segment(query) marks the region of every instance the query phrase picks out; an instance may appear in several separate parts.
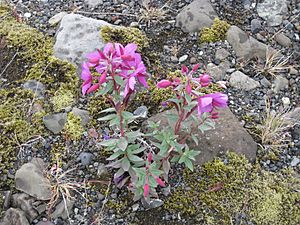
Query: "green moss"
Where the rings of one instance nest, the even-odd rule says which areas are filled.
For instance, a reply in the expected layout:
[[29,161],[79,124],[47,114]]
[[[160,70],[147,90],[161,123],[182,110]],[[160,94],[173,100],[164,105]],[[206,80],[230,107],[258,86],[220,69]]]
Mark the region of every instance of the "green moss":
[[123,27],[107,26],[103,26],[101,29],[100,34],[104,41],[107,42],[115,42],[123,44],[133,43],[137,44],[140,51],[145,48],[149,47],[149,41],[145,33],[142,31],[136,28],[128,27]]
[[63,132],[65,136],[69,139],[76,141],[80,139],[82,135],[84,130],[81,124],[81,119],[78,115],[77,117],[73,112],[69,112],[67,117],[67,121],[65,125],[64,130]]
[[[0,141],[0,174],[6,174],[8,170],[13,167],[13,164],[16,158],[16,154],[19,149],[20,145],[26,142],[30,139],[36,136],[46,132],[42,123],[41,117],[45,114],[43,110],[36,112],[33,115],[32,112],[34,101],[34,94],[30,91],[19,88],[8,89],[10,90],[0,89],[0,128],[1,132]],[[5,185],[0,182],[0,188]]]
[[62,111],[60,110],[67,108],[65,107],[71,106],[74,102],[74,97],[71,91],[69,90],[63,91],[65,90],[58,90],[51,99],[51,102],[53,106],[53,109],[57,112]]
[[87,99],[88,101],[87,107],[91,117],[90,125],[95,126],[99,125],[98,124],[98,122],[96,120],[102,116],[104,116],[99,113],[103,110],[107,108],[111,107],[106,97],[104,96],[92,96]]
[[235,219],[240,215],[245,214],[248,220],[260,224],[277,224],[288,225],[297,224],[300,220],[300,209],[297,203],[300,199],[299,194],[295,191],[299,186],[299,182],[291,174],[284,172],[277,174],[263,171],[257,166],[252,166],[243,156],[239,156],[233,153],[229,153],[227,157],[228,164],[220,159],[215,159],[214,161],[207,163],[199,170],[193,173],[186,171],[184,175],[186,186],[190,187],[190,191],[185,188],[177,188],[164,204],[165,209],[175,212],[179,212],[185,215],[194,216],[197,223],[206,224],[232,224]]
[[230,26],[226,21],[223,21],[217,18],[214,21],[213,25],[209,28],[203,28],[201,31],[199,35],[199,39],[200,43],[211,42],[215,42],[223,40],[225,40],[226,34]]

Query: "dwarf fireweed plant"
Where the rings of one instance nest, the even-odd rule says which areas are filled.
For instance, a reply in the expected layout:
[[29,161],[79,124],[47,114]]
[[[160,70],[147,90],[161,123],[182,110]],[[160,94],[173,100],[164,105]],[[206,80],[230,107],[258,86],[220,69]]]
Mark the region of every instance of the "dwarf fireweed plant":
[[107,121],[114,131],[114,135],[104,139],[100,144],[113,153],[106,159],[110,162],[108,166],[117,169],[113,179],[119,188],[128,183],[129,188],[134,194],[134,200],[145,199],[148,203],[152,197],[159,198],[156,190],[158,186],[165,187],[168,180],[168,176],[171,167],[170,162],[182,163],[193,171],[193,162],[199,152],[189,148],[186,142],[190,138],[198,145],[197,129],[204,132],[214,127],[214,120],[218,118],[218,114],[214,109],[227,107],[227,95],[220,93],[207,94],[200,92],[201,88],[208,86],[211,81],[209,75],[203,74],[197,77],[193,76],[199,67],[197,63],[190,72],[186,66],[182,67],[182,77],[169,80],[162,80],[157,83],[157,88],[166,88],[171,87],[175,96],[162,104],[171,104],[176,109],[167,114],[168,125],[161,129],[160,122],[148,121],[149,132],[144,134],[139,130],[130,125],[137,118],[130,112],[126,111],[129,102],[136,89],[137,82],[148,89],[146,68],[143,62],[135,44],[122,45],[117,43],[109,43],[102,49],[87,55],[88,61],[83,63],[81,76],[83,80],[82,91],[83,95],[98,91],[96,95],[105,95],[112,107],[101,111],[105,115],[98,121]]

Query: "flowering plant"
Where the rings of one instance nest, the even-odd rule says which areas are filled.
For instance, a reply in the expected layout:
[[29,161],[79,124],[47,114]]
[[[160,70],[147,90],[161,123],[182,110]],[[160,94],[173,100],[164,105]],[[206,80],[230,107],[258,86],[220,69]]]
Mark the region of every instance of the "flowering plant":
[[[120,188],[129,181],[129,188],[134,192],[134,201],[143,198],[149,203],[151,197],[158,197],[156,190],[157,186],[165,187],[170,169],[170,162],[182,163],[193,171],[192,162],[200,152],[190,149],[185,141],[191,137],[198,145],[198,138],[194,129],[198,129],[203,132],[214,127],[214,119],[218,119],[218,114],[215,109],[227,106],[227,96],[221,93],[203,94],[200,89],[209,85],[211,81],[209,75],[203,74],[198,77],[193,76],[200,64],[195,65],[190,72],[186,66],[181,67],[184,78],[174,78],[170,80],[162,80],[157,83],[157,88],[164,88],[171,87],[175,97],[168,100],[166,104],[172,104],[177,111],[167,114],[170,127],[161,130],[158,122],[149,121],[148,127],[153,131],[145,135],[139,130],[132,130],[129,125],[137,118],[130,112],[126,111],[130,97],[135,91],[137,82],[146,88],[148,87],[146,80],[148,75],[140,54],[136,52],[137,46],[133,44],[125,45],[108,43],[102,51],[98,50],[88,55],[88,62],[83,63],[81,76],[84,82],[82,86],[82,94],[86,95],[99,89],[98,94],[106,96],[113,107],[101,111],[107,115],[97,120],[108,121],[110,126],[115,128],[115,135],[99,143],[112,152],[108,160],[112,162],[108,166],[118,169],[113,178],[115,182]],[[179,136],[181,131],[186,132],[184,137]],[[193,113],[197,109],[198,115]]]

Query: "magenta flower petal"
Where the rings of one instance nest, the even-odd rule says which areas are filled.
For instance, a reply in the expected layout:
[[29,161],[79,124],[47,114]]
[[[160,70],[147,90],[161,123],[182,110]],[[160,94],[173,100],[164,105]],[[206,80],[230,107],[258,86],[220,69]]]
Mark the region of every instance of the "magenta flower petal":
[[186,90],[188,94],[191,94],[192,89],[190,83],[190,81],[187,82]]
[[161,187],[165,187],[166,186],[164,182],[165,181],[163,181],[158,177],[157,176],[156,181]]
[[172,85],[172,82],[168,80],[161,80],[161,81],[157,83],[157,87],[160,88],[166,88]]
[[91,93],[98,89],[100,86],[100,84],[98,83],[93,85],[87,90],[87,94]]
[[147,197],[149,194],[149,184],[145,184],[144,187],[144,197]]
[[129,43],[131,44],[127,44],[125,47],[125,54],[134,54],[137,49],[137,45],[133,43]]
[[106,78],[107,76],[106,72],[102,74],[99,79],[99,83],[100,85],[106,82]]
[[182,72],[183,74],[187,74],[188,72],[188,68],[184,65],[182,65]]
[[146,80],[146,76],[142,75],[138,75],[137,78],[140,84],[141,84],[145,87],[148,88],[148,85]]
[[88,61],[93,64],[97,64],[99,62],[100,56],[98,51],[97,51],[87,54]]
[[202,96],[201,95],[198,99],[198,115],[200,116],[205,112],[211,112],[213,110],[213,106],[212,104],[213,98],[206,95]]
[[90,87],[92,84],[92,80],[88,81],[87,81],[83,83],[82,88],[82,93],[84,97],[87,91]]
[[198,71],[198,69],[200,66],[199,62],[198,64],[194,65],[194,66],[192,70],[194,73],[197,69]]

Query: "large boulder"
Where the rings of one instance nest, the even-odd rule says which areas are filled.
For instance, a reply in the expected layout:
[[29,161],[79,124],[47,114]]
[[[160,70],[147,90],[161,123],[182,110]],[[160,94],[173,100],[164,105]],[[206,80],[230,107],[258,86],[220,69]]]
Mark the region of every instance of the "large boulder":
[[267,45],[261,42],[250,36],[245,32],[238,27],[236,26],[231,26],[227,33],[227,40],[233,48],[237,56],[238,57],[242,59],[251,59],[255,57],[257,57],[261,59],[265,59],[266,57],[267,49]]
[[79,66],[82,62],[86,60],[86,54],[96,50],[97,48],[100,49],[104,46],[104,42],[100,36],[99,31],[102,26],[111,25],[107,22],[86,17],[76,14],[68,14],[63,17],[56,35],[56,41],[54,47],[54,53],[56,57],[67,60]]
[[44,171],[46,170],[46,166],[42,159],[38,158],[33,158],[32,161],[21,166],[21,168],[17,170],[15,177],[15,181],[16,189],[24,192],[31,196],[35,197],[39,200],[50,200],[52,195],[50,181],[45,177],[44,176]]
[[[232,151],[241,154],[243,154],[251,161],[255,160],[256,157],[257,145],[250,135],[243,127],[239,121],[230,110],[231,109],[226,108],[219,111],[220,118],[216,120],[216,124],[215,129],[207,131],[204,134],[198,130],[197,134],[199,135],[199,142],[197,146],[192,140],[188,140],[187,142],[190,148],[195,150],[199,150],[200,152],[196,159],[196,164],[201,165],[208,161],[210,161],[220,154],[226,153],[228,151]],[[155,122],[160,121],[161,128],[168,127],[168,122],[166,114],[170,111],[165,111],[154,116],[148,119]],[[183,132],[180,136],[186,136]]]
[[265,0],[262,2],[257,4],[257,12],[259,16],[266,20],[268,25],[271,26],[277,26],[281,24],[283,19],[283,15],[285,15],[288,11],[288,1],[286,0]]
[[176,20],[176,26],[181,28],[184,32],[197,32],[201,30],[201,29],[205,27],[209,27],[213,24],[213,20],[217,17],[217,15],[211,4],[209,0],[194,0],[192,3],[184,7],[181,12],[177,15]]

